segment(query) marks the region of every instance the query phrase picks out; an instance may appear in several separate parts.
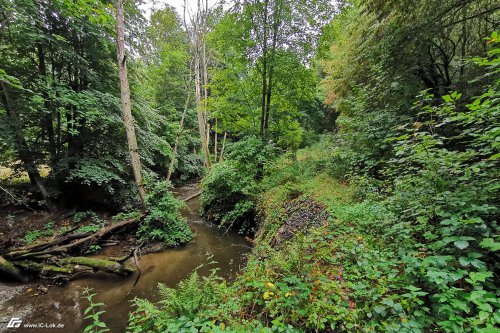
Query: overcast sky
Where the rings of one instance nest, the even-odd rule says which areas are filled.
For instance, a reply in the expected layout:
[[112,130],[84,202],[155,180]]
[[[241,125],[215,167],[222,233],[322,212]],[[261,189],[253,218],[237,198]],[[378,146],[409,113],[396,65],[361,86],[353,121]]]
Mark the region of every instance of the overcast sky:
[[[183,12],[184,0],[144,0],[144,4],[139,7],[145,11],[145,16],[149,19],[152,10],[162,8],[166,4],[174,7],[182,18]],[[197,3],[198,0],[187,0],[188,6],[193,13],[196,9]],[[209,6],[221,1],[215,0],[208,0]]]

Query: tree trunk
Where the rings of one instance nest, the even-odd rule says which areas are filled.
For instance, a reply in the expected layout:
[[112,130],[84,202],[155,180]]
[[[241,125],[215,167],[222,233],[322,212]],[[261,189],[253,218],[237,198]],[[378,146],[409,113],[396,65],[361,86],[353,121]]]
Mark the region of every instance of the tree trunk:
[[210,168],[210,154],[208,150],[208,144],[206,138],[206,127],[207,121],[206,117],[202,103],[202,70],[201,47],[202,49],[201,40],[201,33],[199,23],[195,25],[195,85],[196,103],[198,120],[199,130],[200,137],[201,149],[204,155],[204,159],[206,167]]
[[217,117],[215,117],[215,121],[214,146],[214,162],[217,162],[218,156],[218,121]]
[[225,147],[226,139],[227,132],[224,132],[223,142],[219,158],[219,162],[222,162],[223,160],[223,155]]
[[261,117],[260,134],[263,141],[265,141],[266,134],[265,121],[266,112],[267,86],[267,41],[268,35],[267,31],[268,11],[268,6],[269,0],[265,0],[263,30],[264,28],[263,37],[263,48],[262,59],[263,63],[262,76],[262,85],[261,108]]
[[110,273],[121,275],[126,275],[130,274],[134,272],[133,268],[127,264],[123,264],[115,261],[94,258],[80,257],[70,257],[59,260],[60,263],[65,264],[80,265],[90,267],[96,270],[100,270],[105,272]]
[[117,48],[118,50],[117,55],[121,93],[121,104],[122,108],[124,125],[126,130],[127,139],[132,166],[134,177],[143,206],[145,206],[145,197],[146,193],[143,181],[142,173],[142,169],[135,131],[131,108],[130,92],[129,87],[127,72],[124,39],[124,15],[123,0],[117,0],[116,11]]
[[269,69],[268,70],[268,82],[266,103],[266,107],[264,121],[264,132],[267,133],[269,126],[269,121],[271,102],[273,83],[273,74],[275,62],[276,49],[277,45],[277,40],[279,31],[278,26],[279,28],[279,9],[277,4],[273,14],[273,30],[272,41],[271,56],[270,60],[268,64]]
[[172,156],[168,170],[167,177],[165,179],[170,180],[173,171],[176,158],[179,141],[183,130],[183,126],[186,113],[188,108],[190,96],[189,92],[188,92],[185,103],[183,113],[181,117],[179,128],[176,138],[172,154]]
[[21,282],[26,282],[27,280],[26,276],[14,265],[10,262],[6,260],[1,256],[0,257],[0,272],[17,280]]

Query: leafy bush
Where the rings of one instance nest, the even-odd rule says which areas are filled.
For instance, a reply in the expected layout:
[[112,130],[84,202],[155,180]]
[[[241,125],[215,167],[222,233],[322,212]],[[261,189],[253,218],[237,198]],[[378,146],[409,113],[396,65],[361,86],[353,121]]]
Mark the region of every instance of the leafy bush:
[[202,215],[211,221],[225,225],[240,226],[244,227],[252,225],[255,210],[254,197],[256,189],[256,184],[254,179],[250,176],[246,174],[242,174],[238,172],[234,162],[230,161],[224,161],[213,166],[202,182],[202,188],[201,203]]
[[[396,138],[396,157],[386,172],[394,184],[385,203],[401,220],[386,230],[386,237],[406,245],[408,253],[403,257],[405,272],[411,277],[413,285],[420,286],[427,296],[430,316],[423,312],[414,314],[415,320],[434,326],[445,332],[469,331],[479,328],[493,327],[499,318],[500,304],[496,296],[499,291],[494,282],[494,272],[498,267],[495,251],[499,244],[495,237],[498,232],[497,217],[499,211],[495,201],[499,194],[497,185],[498,147],[499,130],[496,122],[500,114],[497,100],[500,96],[495,87],[474,99],[463,108],[459,106],[461,95],[456,92],[443,97],[443,104],[437,107],[425,103],[420,118],[431,120],[414,124],[402,135]],[[457,127],[460,131],[455,133]]]
[[250,137],[238,142],[229,144],[227,149],[226,160],[213,166],[202,182],[201,210],[203,215],[209,220],[224,225],[236,226],[247,231],[253,227],[256,210],[256,196],[258,192],[257,179],[261,177],[264,169],[276,155],[277,149],[271,145],[264,144],[259,138]]
[[149,213],[140,227],[138,233],[141,238],[149,240],[161,241],[167,246],[177,246],[187,242],[192,239],[192,232],[184,218],[180,214],[179,210],[183,206],[183,202],[175,198],[169,190],[171,186],[170,182],[162,181],[157,181],[148,186],[148,192],[146,198],[146,203],[149,209]]

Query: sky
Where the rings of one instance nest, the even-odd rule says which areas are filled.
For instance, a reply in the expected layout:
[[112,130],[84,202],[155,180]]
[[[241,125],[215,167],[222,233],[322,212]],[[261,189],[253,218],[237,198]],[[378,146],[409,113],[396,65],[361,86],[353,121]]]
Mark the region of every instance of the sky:
[[[144,0],[144,3],[139,7],[144,11],[147,18],[149,19],[152,10],[162,8],[166,4],[174,7],[182,18],[183,12],[184,0]],[[188,6],[193,13],[196,9],[197,3],[198,0],[187,0]],[[218,2],[217,0],[208,0],[209,6],[210,6]]]

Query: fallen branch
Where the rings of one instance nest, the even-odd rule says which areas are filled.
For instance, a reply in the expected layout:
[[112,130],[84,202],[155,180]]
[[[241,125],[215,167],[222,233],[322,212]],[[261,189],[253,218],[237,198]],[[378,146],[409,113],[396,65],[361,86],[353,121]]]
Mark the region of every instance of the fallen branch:
[[183,201],[188,202],[186,201],[190,201],[190,200],[195,198],[201,195],[201,191],[198,192],[192,195],[187,197],[188,198],[183,199]]
[[118,230],[135,224],[139,224],[145,216],[143,213],[140,218],[136,219],[129,219],[118,223],[112,224],[112,225],[102,229],[97,232],[90,235],[84,238],[79,239],[78,241],[61,246],[61,248],[67,249],[68,251],[77,248],[86,244],[90,244],[97,240],[102,238]]
[[70,234],[63,237],[59,237],[48,241],[35,243],[5,254],[4,256],[7,258],[19,258],[24,255],[28,255],[34,251],[41,251],[55,245],[63,244],[75,239],[83,238],[92,235],[92,233],[73,233],[75,234]]

